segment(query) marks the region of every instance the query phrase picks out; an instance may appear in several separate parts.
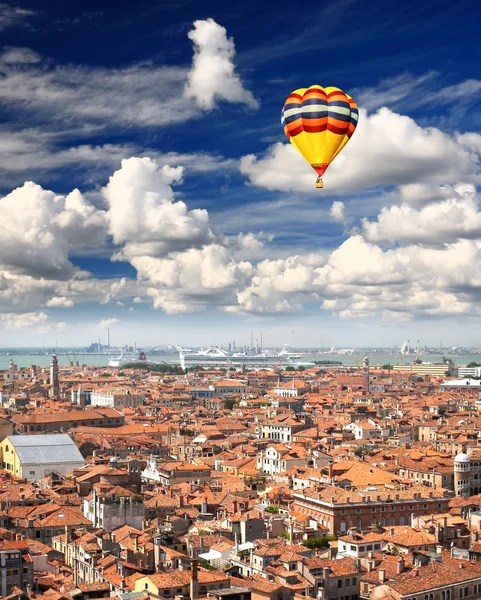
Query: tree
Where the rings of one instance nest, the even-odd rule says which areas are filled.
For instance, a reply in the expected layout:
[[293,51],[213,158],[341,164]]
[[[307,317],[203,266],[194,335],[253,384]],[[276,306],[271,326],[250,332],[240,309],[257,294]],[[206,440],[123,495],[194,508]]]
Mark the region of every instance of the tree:
[[390,364],[384,364],[382,367],[383,370],[387,370],[390,371],[392,369],[392,365]]
[[233,399],[231,398],[227,398],[223,400],[224,407],[228,410],[232,410],[236,403],[237,402]]
[[294,367],[291,365],[290,365],[286,367],[285,370],[286,371],[295,371],[295,367]]
[[473,368],[481,366],[477,363],[475,362],[471,362],[467,364],[467,368]]
[[329,535],[327,536],[310,538],[301,542],[301,543],[311,549],[324,548],[329,547],[329,542],[337,539],[335,535]]
[[298,367],[298,371],[305,371],[305,367],[301,365]]

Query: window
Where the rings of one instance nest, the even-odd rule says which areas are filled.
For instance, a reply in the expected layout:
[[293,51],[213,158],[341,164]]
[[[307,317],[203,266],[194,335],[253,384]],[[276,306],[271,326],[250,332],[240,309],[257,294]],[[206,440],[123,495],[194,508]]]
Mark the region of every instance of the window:
[[338,588],[342,588],[342,579],[339,579],[337,582],[337,586]]

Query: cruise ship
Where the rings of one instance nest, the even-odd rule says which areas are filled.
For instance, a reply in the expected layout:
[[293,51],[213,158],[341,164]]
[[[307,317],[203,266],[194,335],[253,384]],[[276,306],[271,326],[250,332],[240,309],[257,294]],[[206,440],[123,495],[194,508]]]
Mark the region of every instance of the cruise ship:
[[122,353],[119,357],[110,359],[108,366],[114,368],[118,368],[130,363],[152,364],[151,361],[147,360],[146,356],[144,352],[140,352],[139,356],[134,356],[130,355],[124,356]]
[[230,353],[216,346],[212,346],[205,350],[201,349],[200,351],[184,350],[179,347],[179,354],[180,364],[183,369],[189,366],[208,364],[249,364],[276,363],[288,362],[288,357],[277,354],[259,353],[261,354],[237,353]]

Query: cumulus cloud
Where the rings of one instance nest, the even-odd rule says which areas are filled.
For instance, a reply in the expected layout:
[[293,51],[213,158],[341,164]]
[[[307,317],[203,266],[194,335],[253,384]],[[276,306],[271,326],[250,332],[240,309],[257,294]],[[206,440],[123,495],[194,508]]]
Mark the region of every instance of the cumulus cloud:
[[116,324],[120,322],[119,319],[113,318],[108,318],[100,321],[99,325],[100,327],[109,328]]
[[378,216],[377,221],[371,221],[363,219],[362,233],[367,240],[378,243],[387,242],[416,243],[427,245],[432,244],[443,244],[465,238],[479,238],[481,234],[481,217],[475,187],[470,184],[456,186],[447,199],[429,204],[420,208],[414,207],[406,203],[383,208]]
[[[358,191],[381,186],[398,186],[416,183],[447,184],[462,181],[475,183],[481,181],[478,158],[476,152],[458,139],[435,128],[423,128],[409,117],[397,114],[386,108],[382,108],[371,116],[361,109],[359,124],[350,142],[329,168],[324,178],[325,190],[334,193],[350,191]],[[248,155],[241,158],[240,169],[253,185],[271,190],[308,192],[315,193],[315,174],[311,168],[290,144],[277,143],[270,147],[263,157]]]
[[118,259],[129,259],[136,256],[144,256],[159,257],[171,251],[205,244],[215,240],[209,225],[209,217],[206,210],[199,209],[189,210],[183,201],[174,201],[174,193],[171,185],[181,182],[183,171],[182,167],[173,168],[166,165],[162,167],[150,158],[133,158],[122,161],[122,167],[114,173],[103,192],[109,207],[108,213],[109,229],[116,244],[124,244]]
[[48,300],[46,304],[47,307],[52,308],[70,308],[74,306],[74,304],[72,300],[67,298],[64,296],[60,297],[54,297]]
[[235,46],[232,38],[228,38],[226,29],[210,18],[205,20],[198,20],[194,22],[194,28],[188,34],[194,45],[194,55],[192,67],[188,75],[188,79],[185,89],[185,95],[195,99],[198,105],[203,109],[210,109],[214,108],[218,100],[245,104],[252,108],[258,108],[259,104],[251,92],[245,89],[241,80],[235,71],[234,59],[235,55]]
[[35,277],[57,278],[59,279],[71,277],[75,270],[68,258],[69,252],[90,246],[96,247],[101,244],[105,236],[105,215],[86,200],[79,191],[75,190],[66,196],[54,194],[31,181],[0,199],[0,212],[2,216],[0,223],[0,263],[9,268],[12,272],[29,274]]
[[[236,233],[227,236],[213,231],[207,210],[191,209],[176,197],[175,188],[181,184],[184,174],[181,164],[173,167],[146,157],[124,160],[101,193],[107,209],[99,210],[77,190],[63,197],[29,182],[0,200],[2,215],[8,216],[0,225],[0,309],[4,312],[3,327],[21,327],[13,314],[26,313],[25,321],[49,326],[39,309],[68,307],[83,301],[151,303],[153,307],[169,314],[196,312],[208,307],[232,313],[254,315],[302,313],[316,305],[344,319],[376,316],[390,320],[404,320],[414,316],[481,315],[481,219],[476,191],[472,182],[441,185],[430,180],[405,183],[385,198],[389,203],[377,216],[362,221],[358,230],[331,250],[321,249],[280,258],[267,258],[271,234]],[[115,245],[113,260],[128,261],[137,272],[137,278],[96,279],[72,265],[69,255],[103,242],[109,233]],[[344,202],[336,201],[324,207],[323,220],[346,221]],[[96,326],[106,328],[117,324],[117,318],[104,319]],[[404,123],[411,132],[412,121]]]

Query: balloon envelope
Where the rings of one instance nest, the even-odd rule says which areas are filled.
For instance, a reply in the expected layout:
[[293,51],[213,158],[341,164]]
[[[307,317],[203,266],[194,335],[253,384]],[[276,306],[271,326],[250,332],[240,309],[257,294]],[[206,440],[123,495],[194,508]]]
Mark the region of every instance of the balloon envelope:
[[324,88],[318,85],[307,88],[301,88],[292,92],[287,99],[282,110],[281,122],[285,133],[290,142],[307,161],[318,174],[317,187],[323,187],[321,178],[329,165],[341,151],[354,133],[358,120],[358,108],[353,98],[334,86]]

